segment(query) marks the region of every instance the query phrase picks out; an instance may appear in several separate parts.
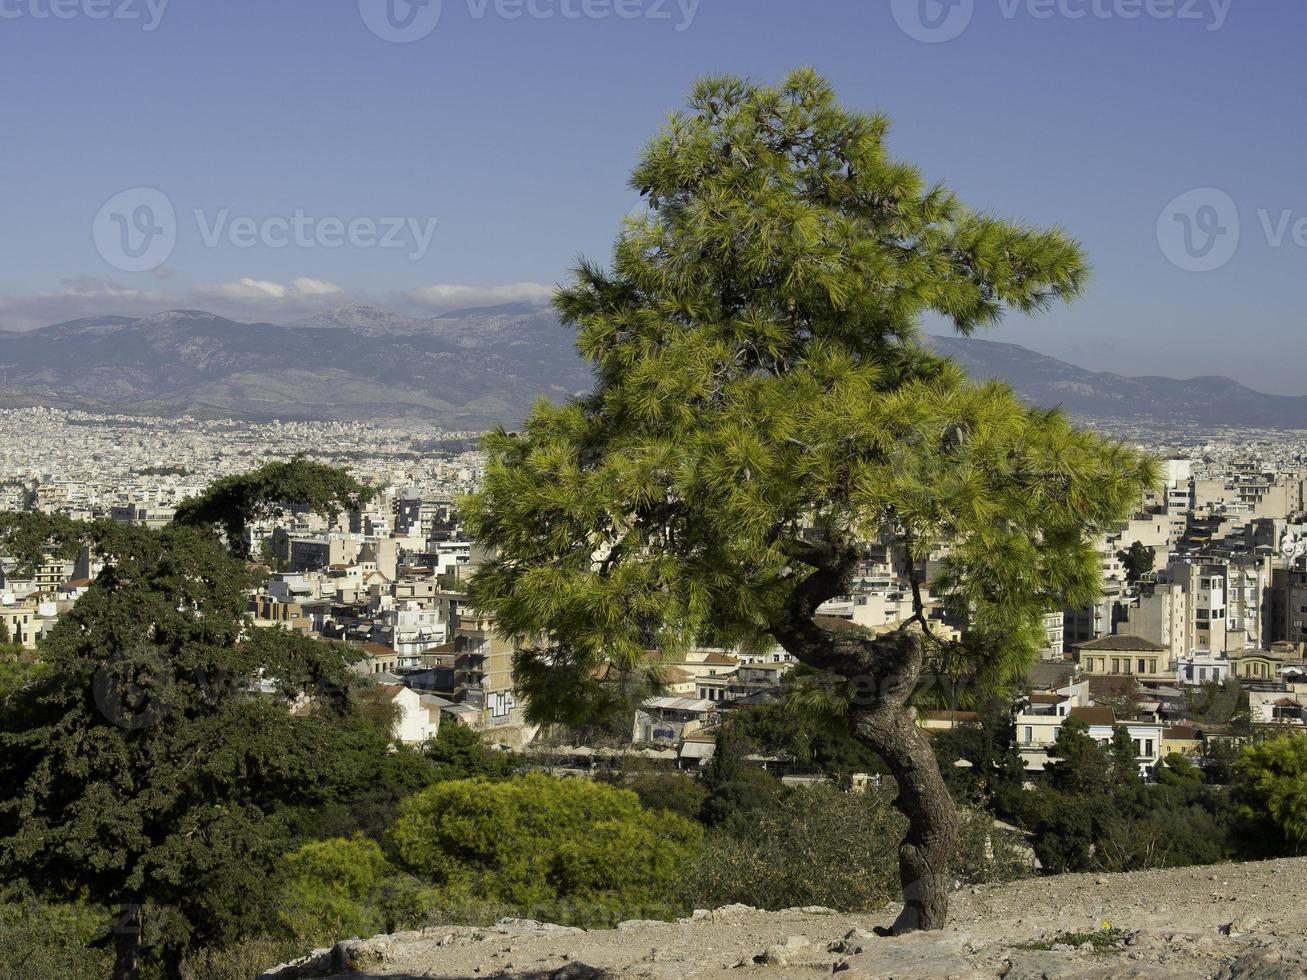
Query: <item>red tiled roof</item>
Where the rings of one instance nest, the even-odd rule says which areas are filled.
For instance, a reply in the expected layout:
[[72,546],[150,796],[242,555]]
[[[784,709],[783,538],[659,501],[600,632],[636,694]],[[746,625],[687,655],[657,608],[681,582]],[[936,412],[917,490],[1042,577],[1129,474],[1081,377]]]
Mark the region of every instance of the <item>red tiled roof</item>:
[[1078,706],[1071,709],[1068,716],[1084,721],[1090,725],[1113,725],[1117,722],[1112,708],[1108,706]]
[[703,663],[707,664],[724,665],[735,665],[739,662],[735,657],[725,654],[717,652],[710,652],[704,658]]

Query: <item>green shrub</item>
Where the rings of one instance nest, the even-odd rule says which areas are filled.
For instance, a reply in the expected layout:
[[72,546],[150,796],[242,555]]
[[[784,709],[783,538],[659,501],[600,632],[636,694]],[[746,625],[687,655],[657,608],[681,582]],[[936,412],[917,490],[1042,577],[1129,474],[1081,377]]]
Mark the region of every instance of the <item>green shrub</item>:
[[435,765],[436,775],[439,780],[450,780],[480,777],[490,779],[507,779],[523,762],[519,755],[492,749],[478,732],[459,724],[447,722],[440,726],[436,739],[426,746],[425,754]]
[[413,876],[396,872],[386,860],[378,843],[358,835],[352,838],[336,838],[307,844],[285,858],[285,877],[281,892],[279,923],[283,935],[308,943],[325,943],[353,936],[363,937],[413,926],[422,922],[428,909],[439,901],[439,892]]
[[[869,789],[861,794],[820,785],[787,792],[772,809],[759,814],[749,833],[711,831],[687,888],[694,906],[710,908],[736,902],[772,910],[818,904],[846,912],[868,912],[879,908],[899,897],[898,843],[906,829],[906,820],[892,804],[893,794],[889,789]],[[952,869],[955,878],[967,884],[1008,880],[1029,873],[1030,863],[1013,834],[993,830],[991,817],[979,811],[963,811],[960,841]]]
[[1020,833],[994,826],[993,817],[984,809],[962,809],[961,815],[959,844],[951,866],[951,873],[963,885],[989,884],[1010,881],[1029,876],[1035,873],[1035,852]]
[[691,820],[697,820],[708,791],[692,777],[683,773],[674,772],[651,772],[638,775],[627,784],[627,788],[636,793],[645,808],[651,810],[665,810]]
[[897,845],[905,823],[885,792],[871,791],[862,794],[846,793],[825,785],[788,792],[773,808],[759,813],[749,833],[711,832],[686,888],[694,906],[710,908],[737,902],[772,909],[818,904],[850,912],[870,911],[886,904],[899,891]]
[[645,811],[635,793],[584,780],[532,774],[499,782],[480,779],[448,781],[432,787],[405,801],[390,838],[405,866],[439,886],[446,904],[469,900],[500,902],[534,916],[600,922],[661,910],[669,914],[680,908],[681,885],[703,832],[699,826],[672,813]]
[[5,977],[15,980],[96,980],[109,975],[113,957],[107,949],[92,947],[92,943],[107,936],[114,919],[108,911],[85,904],[52,904],[36,901],[23,901],[0,905],[0,969]]
[[181,980],[249,980],[271,968],[304,955],[308,950],[304,941],[283,937],[258,936],[220,947],[200,949],[187,956],[181,963],[179,972]]
[[381,931],[381,923],[366,901],[386,874],[387,864],[378,843],[359,836],[352,838],[336,838],[307,844],[285,858],[286,874],[279,917],[281,927],[288,936],[312,941],[371,935]]
[[1268,854],[1302,854],[1307,847],[1307,738],[1299,736],[1284,736],[1242,749],[1238,764],[1238,811],[1251,846]]

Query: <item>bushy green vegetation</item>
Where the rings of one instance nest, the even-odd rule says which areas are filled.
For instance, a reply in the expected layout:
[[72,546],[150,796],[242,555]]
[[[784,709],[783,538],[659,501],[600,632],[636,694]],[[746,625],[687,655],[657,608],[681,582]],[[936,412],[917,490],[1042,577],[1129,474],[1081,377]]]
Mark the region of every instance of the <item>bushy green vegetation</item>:
[[484,741],[475,731],[457,724],[442,724],[436,738],[424,751],[433,764],[436,778],[443,780],[468,778],[505,779],[524,766],[523,758],[515,754],[495,750],[487,746]]
[[358,483],[344,470],[313,462],[301,455],[289,461],[270,463],[249,473],[236,475],[215,481],[201,496],[183,501],[173,518],[178,525],[220,529],[233,553],[242,558],[250,557],[245,532],[250,521],[284,514],[292,507],[330,517],[370,499],[375,491]]
[[1287,736],[1244,748],[1239,765],[1243,776],[1236,795],[1239,816],[1244,820],[1246,828],[1245,842],[1255,852],[1302,854],[1307,843],[1307,738]]
[[85,902],[50,903],[11,887],[0,895],[0,971],[14,980],[100,980],[108,974],[113,958],[112,953],[104,948],[93,948],[92,943],[106,935],[115,918],[108,910]]
[[552,916],[570,920],[607,921],[638,908],[651,918],[655,909],[667,914],[680,907],[679,890],[703,831],[697,824],[668,812],[644,810],[635,793],[587,780],[561,779],[532,774],[499,783],[476,779],[440,783],[406,801],[390,836],[401,862],[453,896],[467,896],[504,902],[524,909],[557,910]]
[[[1029,832],[1033,848],[1046,872],[1121,871],[1215,863],[1301,853],[1307,837],[1307,738],[1287,736],[1223,752],[1224,763],[1199,765],[1182,755],[1167,756],[1154,783],[1146,784],[1137,771],[1132,744],[1120,725],[1106,748],[1090,737],[1085,723],[1073,718],[1063,723],[1046,772],[1028,791],[1011,739],[1011,728],[996,716],[936,737],[935,748],[959,802],[982,807]],[[959,758],[971,763],[962,769],[952,765]]]

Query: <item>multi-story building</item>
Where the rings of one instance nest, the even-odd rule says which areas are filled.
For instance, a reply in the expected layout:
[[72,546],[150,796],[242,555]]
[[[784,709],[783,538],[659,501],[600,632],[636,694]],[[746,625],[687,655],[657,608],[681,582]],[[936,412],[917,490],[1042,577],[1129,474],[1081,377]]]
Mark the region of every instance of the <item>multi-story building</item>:
[[1092,677],[1132,677],[1140,683],[1153,684],[1172,683],[1175,678],[1174,661],[1167,647],[1143,638],[1126,634],[1116,634],[1080,644],[1076,647],[1082,672]]

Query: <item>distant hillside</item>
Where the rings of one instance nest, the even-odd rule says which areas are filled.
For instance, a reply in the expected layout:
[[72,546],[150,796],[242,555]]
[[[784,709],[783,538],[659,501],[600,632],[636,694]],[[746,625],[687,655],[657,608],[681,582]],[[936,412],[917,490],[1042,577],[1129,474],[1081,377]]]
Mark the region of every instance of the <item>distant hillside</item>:
[[[563,398],[591,387],[591,373],[575,352],[572,331],[561,328],[551,310],[519,304],[451,312],[432,319],[415,318],[367,306],[344,307],[289,324],[241,323],[200,311],[173,311],[142,319],[114,316],[85,318],[24,333],[0,332],[0,407],[43,405],[122,414],[270,419],[423,419],[447,429],[474,429],[521,420],[537,397]],[[1194,379],[1134,378],[1088,371],[1016,345],[953,337],[931,337],[929,343],[979,377],[1002,377],[1033,403],[1062,406],[1078,416],[1307,429],[1307,398],[1263,394],[1221,376]]]
[[429,320],[408,318],[365,307],[352,307],[290,325],[240,323],[200,311],[175,311],[137,320],[120,317],[86,318],[25,333],[0,333],[0,407],[40,404],[100,412],[262,419],[427,419],[448,429],[477,429],[522,418],[537,397],[564,398],[591,385],[591,373],[575,354],[571,332],[562,329],[552,315],[530,312],[471,311]]
[[1001,378],[1009,382],[1025,399],[1037,404],[1064,407],[1069,413],[1094,418],[1145,418],[1160,422],[1177,421],[1271,428],[1307,428],[1307,397],[1274,395],[1255,391],[1225,376],[1210,376],[1184,380],[1161,377],[1128,377],[1108,372],[1093,372],[1017,345],[967,338],[933,336],[928,341],[940,353],[955,359],[977,378]]

